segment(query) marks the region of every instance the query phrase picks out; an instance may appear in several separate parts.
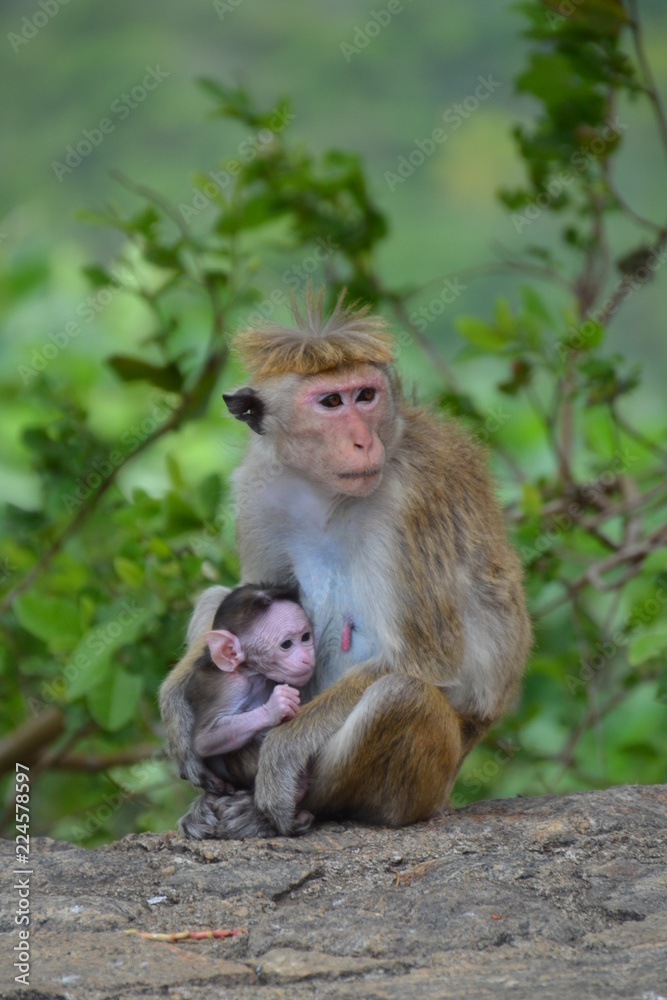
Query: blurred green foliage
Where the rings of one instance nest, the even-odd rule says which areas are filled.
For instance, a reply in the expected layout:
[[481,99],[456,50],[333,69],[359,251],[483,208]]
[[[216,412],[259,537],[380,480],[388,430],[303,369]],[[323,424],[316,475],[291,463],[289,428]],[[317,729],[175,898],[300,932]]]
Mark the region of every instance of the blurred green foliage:
[[[86,221],[118,232],[120,250],[113,264],[85,266],[89,289],[29,353],[13,342],[1,378],[8,430],[22,429],[16,447],[31,464],[2,513],[0,614],[6,638],[0,663],[6,695],[0,707],[6,760],[29,764],[35,788],[32,832],[94,843],[134,830],[172,827],[192,795],[161,754],[155,694],[169,664],[178,658],[192,597],[208,582],[233,584],[238,576],[227,475],[241,458],[245,431],[220,417],[219,391],[242,377],[229,353],[230,332],[256,315],[285,317],[290,293],[301,293],[310,277],[325,281],[332,301],[342,287],[388,314],[398,332],[399,360],[437,380],[440,410],[461,419],[489,446],[513,536],[524,563],[537,638],[520,703],[466,762],[454,792],[455,804],[490,795],[525,794],[664,779],[667,628],[666,431],[662,414],[636,422],[632,406],[642,382],[638,366],[607,348],[607,325],[649,282],[663,280],[667,222],[634,209],[636,191],[617,186],[615,167],[627,126],[615,111],[621,99],[648,103],[667,152],[667,123],[645,52],[634,4],[612,0],[522,2],[529,52],[516,87],[533,99],[534,117],[514,130],[526,182],[500,195],[522,244],[487,270],[509,274],[520,286],[517,295],[499,297],[487,315],[459,315],[460,349],[453,365],[430,332],[472,274],[449,277],[437,287],[388,284],[377,259],[388,228],[358,155],[334,148],[315,155],[289,135],[290,104],[282,98],[262,107],[245,88],[202,80],[212,111],[240,140],[214,169],[196,174],[188,200],[176,201],[121,174],[115,176],[123,197],[103,210],[81,213]],[[23,256],[0,275],[19,333],[55,282],[52,263]],[[531,242],[531,226],[540,217],[553,218],[560,229],[556,246]],[[91,340],[85,331],[100,322],[110,334]],[[5,800],[13,807],[9,775]],[[266,277],[277,266],[281,280]]]

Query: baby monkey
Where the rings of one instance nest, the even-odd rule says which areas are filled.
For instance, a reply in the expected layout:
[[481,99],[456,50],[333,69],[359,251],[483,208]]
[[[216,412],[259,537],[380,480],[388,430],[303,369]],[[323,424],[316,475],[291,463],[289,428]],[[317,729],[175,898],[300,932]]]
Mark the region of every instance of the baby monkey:
[[[215,614],[212,630],[205,634],[207,649],[200,657],[186,686],[185,695],[194,715],[192,749],[221,781],[221,790],[253,789],[261,741],[269,729],[295,716],[301,703],[297,688],[306,684],[314,672],[315,656],[312,627],[299,601],[297,588],[245,584],[234,589],[222,600]],[[197,836],[197,819],[190,814],[187,835]],[[299,827],[306,829],[312,820],[312,815],[303,813]]]

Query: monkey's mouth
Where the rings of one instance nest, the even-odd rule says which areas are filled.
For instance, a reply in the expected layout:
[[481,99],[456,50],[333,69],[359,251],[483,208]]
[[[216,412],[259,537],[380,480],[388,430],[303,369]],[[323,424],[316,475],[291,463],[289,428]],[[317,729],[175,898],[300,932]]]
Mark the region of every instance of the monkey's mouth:
[[376,467],[378,468],[364,470],[357,472],[338,473],[337,477],[346,480],[369,478],[379,475],[382,471],[382,467]]

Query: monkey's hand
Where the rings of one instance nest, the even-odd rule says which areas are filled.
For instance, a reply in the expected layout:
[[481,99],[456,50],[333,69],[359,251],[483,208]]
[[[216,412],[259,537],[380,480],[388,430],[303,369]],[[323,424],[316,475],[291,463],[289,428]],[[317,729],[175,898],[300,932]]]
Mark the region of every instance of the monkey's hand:
[[275,726],[284,720],[293,718],[296,714],[299,708],[300,702],[300,698],[298,690],[286,684],[280,684],[275,687],[266,705],[269,715],[269,726]]

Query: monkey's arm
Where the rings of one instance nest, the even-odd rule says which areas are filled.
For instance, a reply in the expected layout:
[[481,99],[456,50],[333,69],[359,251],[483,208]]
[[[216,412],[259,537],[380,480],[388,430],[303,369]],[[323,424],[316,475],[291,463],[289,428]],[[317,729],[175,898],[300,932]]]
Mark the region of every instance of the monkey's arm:
[[196,752],[203,758],[231,752],[243,746],[249,742],[259,733],[267,729],[272,725],[268,705],[266,704],[250,711],[234,715],[218,715],[201,731],[196,734],[194,743]]
[[277,725],[285,719],[292,718],[298,710],[300,701],[298,690],[286,684],[280,684],[274,688],[268,700],[263,704],[251,710],[231,714],[225,710],[216,712],[210,720],[198,730],[195,736],[195,749],[203,758],[215,755],[229,753],[249,743],[258,733]]

